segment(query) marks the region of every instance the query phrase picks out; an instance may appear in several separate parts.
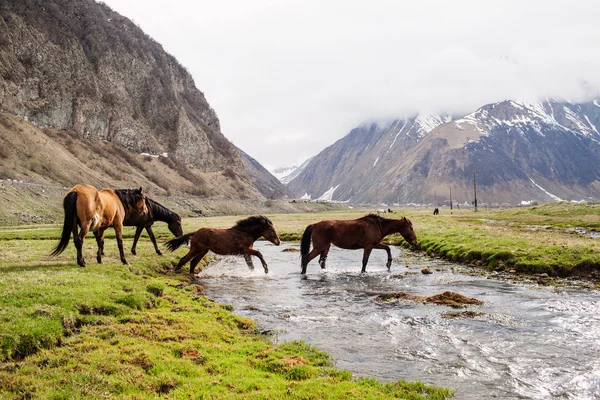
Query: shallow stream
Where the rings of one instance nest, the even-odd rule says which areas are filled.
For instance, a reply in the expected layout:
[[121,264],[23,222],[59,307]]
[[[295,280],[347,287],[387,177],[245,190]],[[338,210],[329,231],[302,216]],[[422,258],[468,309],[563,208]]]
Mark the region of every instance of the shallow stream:
[[[571,288],[560,288],[512,283],[482,275],[463,274],[467,269],[459,265],[417,255],[402,249],[393,248],[394,262],[390,273],[385,267],[386,255],[383,250],[372,251],[366,274],[360,274],[362,251],[347,251],[332,247],[327,262],[327,270],[321,271],[316,258],[309,264],[306,277],[300,274],[299,253],[282,251],[296,246],[284,243],[278,247],[258,241],[255,248],[262,252],[269,266],[269,274],[265,275],[257,259],[255,271],[250,271],[242,258],[226,257],[201,272],[198,277],[208,296],[220,302],[233,305],[236,313],[254,318],[261,329],[276,331],[275,340],[279,342],[301,339],[333,355],[337,367],[349,370],[357,376],[373,376],[382,380],[419,380],[432,385],[450,387],[456,391],[456,399],[498,398],[503,399],[600,399],[600,292]],[[466,309],[478,313],[472,318],[448,318],[447,313],[457,310],[444,306],[403,301],[386,304],[377,303],[372,292],[399,292],[426,296],[451,291],[484,301],[484,306],[470,306]],[[419,271],[427,266],[435,273],[425,276]]]

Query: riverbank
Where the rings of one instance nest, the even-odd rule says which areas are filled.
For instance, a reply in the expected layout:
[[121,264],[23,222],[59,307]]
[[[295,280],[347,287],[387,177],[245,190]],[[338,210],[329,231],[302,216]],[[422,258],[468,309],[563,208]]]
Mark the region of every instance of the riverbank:
[[[386,398],[443,399],[450,396],[451,391],[403,381],[382,383],[370,378],[353,379],[350,372],[336,369],[328,355],[302,342],[291,342],[275,347],[256,328],[253,320],[233,314],[231,306],[219,304],[203,295],[203,287],[197,284],[185,273],[174,273],[170,270],[178,255],[157,256],[145,236],[138,245],[138,256],[128,255],[130,266],[120,265],[114,240],[107,237],[105,263],[100,266],[93,261],[95,244],[91,236],[85,243],[84,252],[89,263],[87,268],[76,267],[74,246],[55,259],[47,256],[54,245],[59,230],[57,226],[4,228],[0,232],[0,372],[0,398],[103,398],[108,397],[153,398],[165,396],[172,398],[196,397],[201,393],[204,398]],[[156,230],[161,239],[168,237],[163,226]],[[186,221],[186,230],[200,221]]]

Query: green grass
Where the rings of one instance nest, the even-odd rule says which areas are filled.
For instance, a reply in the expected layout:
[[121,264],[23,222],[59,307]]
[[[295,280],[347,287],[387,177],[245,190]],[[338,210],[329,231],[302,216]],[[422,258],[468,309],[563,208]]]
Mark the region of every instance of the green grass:
[[[451,214],[445,208],[442,215],[436,216],[420,213],[416,214],[413,219],[419,239],[419,248],[430,255],[442,257],[454,261],[485,266],[492,269],[514,269],[518,272],[530,274],[545,273],[555,276],[586,275],[593,271],[600,271],[600,246],[597,240],[565,231],[569,227],[600,227],[600,207],[560,203],[534,207],[501,211],[485,210],[475,213],[469,210],[456,210]],[[390,242],[404,246],[408,245],[400,237],[391,237]]]
[[[259,398],[264,399],[373,398],[442,399],[452,396],[450,390],[436,388],[419,383],[400,382],[382,383],[372,379],[354,379],[349,372],[334,367],[328,355],[303,342],[293,342],[275,346],[256,332],[255,321],[233,314],[230,306],[215,303],[203,295],[203,288],[192,281],[188,274],[171,272],[171,267],[181,254],[157,256],[145,234],[138,244],[138,256],[127,255],[131,266],[124,266],[119,262],[116,242],[106,239],[104,265],[95,264],[95,242],[91,236],[86,241],[83,249],[89,267],[76,267],[74,250],[72,243],[63,255],[52,259],[48,255],[58,238],[59,226],[9,228],[0,231],[0,398],[161,398]],[[229,226],[234,217],[186,221],[186,232],[193,226]],[[156,225],[159,238],[170,237],[163,224]],[[126,248],[132,243],[127,239]]]

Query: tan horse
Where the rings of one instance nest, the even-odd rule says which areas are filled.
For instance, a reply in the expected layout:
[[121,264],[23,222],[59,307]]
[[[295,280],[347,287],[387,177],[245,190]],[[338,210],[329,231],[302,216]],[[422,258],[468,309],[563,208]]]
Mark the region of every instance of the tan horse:
[[210,251],[220,255],[242,255],[250,269],[254,269],[251,256],[257,256],[262,264],[265,273],[268,273],[268,267],[261,253],[253,248],[253,243],[262,236],[275,245],[280,245],[280,240],[272,223],[266,216],[253,216],[237,222],[235,226],[228,229],[222,229],[202,228],[196,231],[168,241],[165,245],[169,251],[173,251],[189,241],[190,247],[189,252],[181,258],[174,271],[178,270],[190,260],[190,273],[194,273],[195,268],[202,258]]
[[[325,263],[331,244],[344,249],[364,249],[361,273],[365,272],[370,254],[373,249],[383,249],[387,252],[388,260],[386,265],[389,271],[392,261],[390,247],[380,242],[384,237],[393,233],[400,233],[407,242],[414,246],[417,242],[417,237],[413,229],[411,221],[405,218],[399,219],[387,219],[374,214],[369,215],[353,220],[326,220],[307,226],[301,241],[301,262],[302,274],[306,274],[307,264],[320,254],[320,267],[325,270]],[[312,237],[313,250],[309,252]]]
[[[124,218],[132,211],[143,215],[148,213],[142,188],[136,189],[103,189],[99,191],[93,186],[85,184],[79,184],[72,188],[66,195],[63,201],[65,216],[60,242],[50,255],[55,256],[61,254],[67,246],[72,232],[74,244],[77,250],[77,264],[82,267],[86,266],[82,253],[84,239],[90,230],[94,233],[98,245],[97,262],[101,264],[101,258],[104,253],[104,232],[109,226],[114,228],[122,263],[127,264],[123,250],[122,231]],[[78,227],[81,229],[78,233]]]

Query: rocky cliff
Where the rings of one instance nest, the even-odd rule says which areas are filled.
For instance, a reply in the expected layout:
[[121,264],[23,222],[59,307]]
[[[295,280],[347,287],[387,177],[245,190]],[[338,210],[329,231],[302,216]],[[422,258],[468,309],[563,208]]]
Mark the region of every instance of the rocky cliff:
[[130,20],[114,12],[106,5],[89,0],[3,0],[0,4],[0,111],[18,116],[42,128],[74,131],[79,138],[108,142],[135,153],[162,154],[207,173],[222,171],[229,167],[239,176],[245,176],[242,160],[236,149],[220,132],[219,120],[188,72],[156,42],[149,37]]

